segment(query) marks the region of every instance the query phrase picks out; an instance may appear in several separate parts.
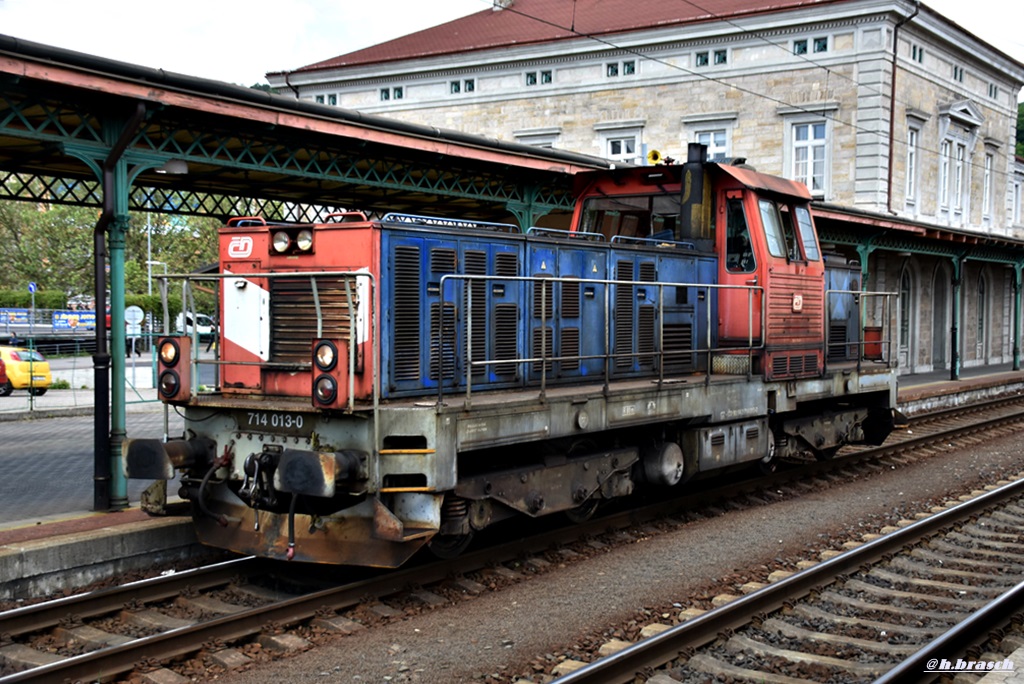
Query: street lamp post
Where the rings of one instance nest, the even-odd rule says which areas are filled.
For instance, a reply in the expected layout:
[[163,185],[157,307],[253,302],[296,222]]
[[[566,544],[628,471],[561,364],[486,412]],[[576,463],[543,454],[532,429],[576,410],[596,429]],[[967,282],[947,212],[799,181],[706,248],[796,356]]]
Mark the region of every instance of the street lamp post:
[[148,294],[152,296],[152,266],[163,266],[165,276],[166,275],[168,266],[167,263],[161,261],[148,259],[146,262],[148,269]]

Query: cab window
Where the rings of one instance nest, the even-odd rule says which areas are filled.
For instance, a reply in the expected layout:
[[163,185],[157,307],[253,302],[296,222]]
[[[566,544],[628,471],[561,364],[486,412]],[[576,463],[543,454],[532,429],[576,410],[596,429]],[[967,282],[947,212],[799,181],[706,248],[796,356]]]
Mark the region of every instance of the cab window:
[[738,199],[729,199],[727,204],[726,231],[726,269],[730,272],[744,273],[751,272],[755,269],[755,260],[751,246],[750,235],[742,201]]
[[769,253],[773,256],[786,259],[789,255],[789,250],[783,230],[783,225],[778,208],[773,201],[765,199],[759,199],[759,206],[762,225],[764,230]]
[[797,229],[804,252],[808,261],[818,261],[820,258],[820,254],[813,225],[808,207],[804,205],[799,205],[794,208],[794,213]]

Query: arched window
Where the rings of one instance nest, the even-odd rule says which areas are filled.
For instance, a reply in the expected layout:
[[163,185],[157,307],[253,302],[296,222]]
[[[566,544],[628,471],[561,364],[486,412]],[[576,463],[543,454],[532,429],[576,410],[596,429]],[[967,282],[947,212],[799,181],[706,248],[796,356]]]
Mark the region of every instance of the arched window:
[[977,288],[976,326],[977,332],[977,345],[979,358],[985,358],[986,322],[987,302],[986,281],[983,274],[979,276]]
[[900,287],[900,318],[899,341],[900,346],[904,348],[908,347],[910,343],[911,311],[911,279],[908,271],[905,268],[901,276]]

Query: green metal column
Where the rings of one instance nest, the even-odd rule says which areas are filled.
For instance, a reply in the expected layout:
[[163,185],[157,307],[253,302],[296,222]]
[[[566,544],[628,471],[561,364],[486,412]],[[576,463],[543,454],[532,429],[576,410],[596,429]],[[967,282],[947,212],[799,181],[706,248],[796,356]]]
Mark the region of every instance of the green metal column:
[[126,236],[129,224],[128,201],[130,187],[127,177],[127,168],[123,162],[119,162],[115,171],[115,215],[108,232],[108,247],[110,264],[111,350],[111,427],[110,432],[111,492],[110,509],[128,508],[127,483],[121,466],[122,448],[126,433],[126,411],[125,368],[126,350],[125,327],[125,252]]
[[960,341],[959,337],[961,306],[961,291],[964,263],[964,259],[962,255],[952,259],[953,271],[952,284],[953,288],[952,297],[952,318],[950,334],[951,359],[950,380],[959,380],[960,370]]
[[1013,333],[1012,337],[1013,343],[1013,371],[1020,371],[1020,358],[1021,346],[1020,342],[1021,332],[1022,298],[1022,269],[1024,269],[1024,264],[1018,262],[1014,264],[1014,312]]
[[546,206],[543,211],[537,205],[536,201],[538,194],[538,189],[535,187],[527,187],[523,189],[523,201],[513,200],[506,202],[506,208],[516,219],[519,224],[521,232],[525,233],[528,229],[536,224],[537,219],[546,214],[549,210]]

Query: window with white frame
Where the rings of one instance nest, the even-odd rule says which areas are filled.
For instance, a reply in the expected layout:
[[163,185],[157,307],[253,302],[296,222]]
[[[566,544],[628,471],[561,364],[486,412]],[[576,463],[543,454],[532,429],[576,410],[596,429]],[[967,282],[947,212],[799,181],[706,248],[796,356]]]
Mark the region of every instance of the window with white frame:
[[965,174],[966,170],[966,146],[959,142],[956,146],[956,155],[954,163],[953,195],[954,207],[957,211],[962,211],[964,204]]
[[791,177],[804,183],[813,194],[820,195],[825,192],[827,165],[827,121],[819,121],[793,124],[791,130],[791,142],[792,156]]
[[1013,225],[1017,225],[1021,223],[1022,210],[1021,206],[1022,200],[1022,183],[1019,181],[1014,181],[1012,188],[1012,196],[1011,221]]
[[599,122],[593,127],[598,134],[601,147],[601,155],[612,161],[635,164],[643,164],[643,149],[642,132],[645,121],[641,120]]
[[522,129],[513,131],[513,135],[517,142],[528,145],[545,148],[552,148],[557,146],[561,132],[561,127],[545,127],[541,128]]
[[913,126],[908,128],[907,139],[906,176],[905,199],[908,204],[917,204],[917,198],[918,151],[920,136],[920,130]]
[[984,221],[991,221],[992,204],[994,155],[991,153],[986,153],[984,158],[983,179],[982,213]]
[[952,150],[952,143],[949,141],[943,141],[940,146],[939,173],[939,198],[941,207],[949,207],[949,196],[950,174]]
[[707,150],[707,159],[710,161],[721,161],[729,158],[728,129],[718,129],[697,131],[695,135],[695,142],[706,146]]

